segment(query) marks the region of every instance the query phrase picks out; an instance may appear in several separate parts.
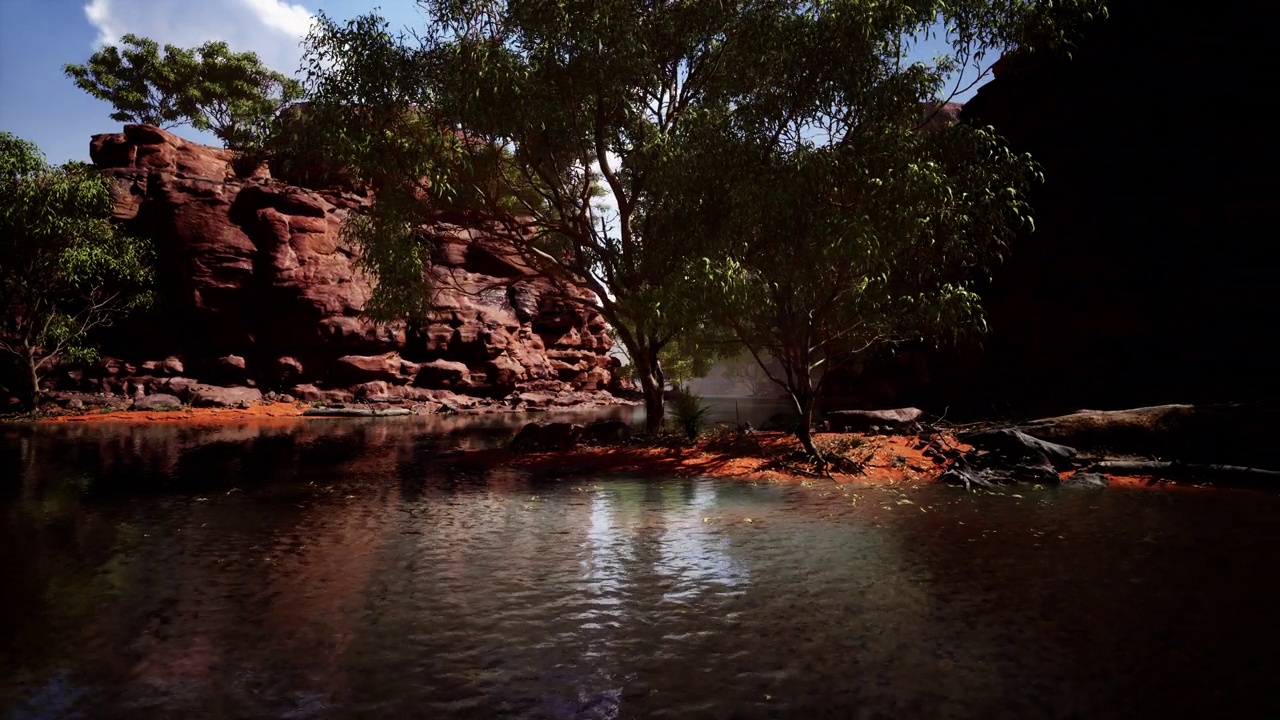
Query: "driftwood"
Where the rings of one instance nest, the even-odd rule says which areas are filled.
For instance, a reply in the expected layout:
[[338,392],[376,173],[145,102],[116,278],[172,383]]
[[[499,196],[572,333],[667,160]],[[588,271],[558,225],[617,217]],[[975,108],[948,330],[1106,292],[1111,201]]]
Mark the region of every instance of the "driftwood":
[[1090,470],[1117,475],[1147,475],[1164,478],[1215,477],[1237,480],[1251,480],[1271,482],[1280,482],[1280,471],[1268,470],[1241,466],[1214,464],[1190,464],[1178,462],[1146,461],[1102,461],[1091,466]]
[[989,451],[1009,460],[1024,458],[1046,459],[1058,467],[1069,467],[1078,453],[1074,448],[1040,439],[1012,428],[998,428],[996,429],[983,429],[959,434],[959,439],[979,449]]
[[1280,466],[1280,460],[1274,454],[1276,438],[1280,436],[1280,401],[1208,405],[1169,405],[1110,411],[1083,411],[1068,415],[1038,420],[1019,425],[1017,429],[1033,437],[1085,450],[1098,450],[1121,455],[1143,455],[1181,459],[1188,462],[1221,463],[1244,466]]

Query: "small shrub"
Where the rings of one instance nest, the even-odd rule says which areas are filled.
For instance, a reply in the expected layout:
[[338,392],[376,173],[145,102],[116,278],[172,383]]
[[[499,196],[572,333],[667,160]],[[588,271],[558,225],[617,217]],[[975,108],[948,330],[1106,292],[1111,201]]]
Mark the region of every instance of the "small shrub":
[[690,440],[696,439],[706,422],[710,407],[703,402],[701,396],[683,387],[677,387],[667,405],[669,418],[682,429]]
[[865,439],[852,435],[843,435],[819,444],[819,450],[827,455],[842,456],[853,450],[860,448],[865,444]]

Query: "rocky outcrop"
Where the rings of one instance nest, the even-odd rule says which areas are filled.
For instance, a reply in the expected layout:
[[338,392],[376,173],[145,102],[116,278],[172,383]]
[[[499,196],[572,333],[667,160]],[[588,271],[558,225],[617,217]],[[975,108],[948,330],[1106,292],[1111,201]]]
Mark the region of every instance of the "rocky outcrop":
[[128,124],[122,133],[94,136],[91,147],[92,162],[110,178],[116,218],[131,232],[154,241],[157,267],[156,309],[103,339],[105,352],[116,359],[54,378],[65,389],[170,392],[189,401],[215,402],[197,383],[274,389],[304,398],[394,400],[460,394],[496,399],[523,391],[556,394],[605,392],[617,383],[604,320],[577,297],[532,274],[510,251],[497,224],[472,216],[444,218],[422,229],[433,248],[434,313],[426,322],[378,324],[362,316],[373,283],[357,266],[359,253],[339,232],[347,216],[371,205],[371,197],[346,191],[305,189],[273,180],[266,166],[239,167],[230,151],[194,144],[154,127]]
[[1087,27],[1072,56],[1007,56],[996,67],[997,76],[963,107],[962,120],[994,127],[1017,151],[1032,153],[1046,177],[1031,197],[1037,229],[1018,240],[989,285],[980,288],[991,329],[981,344],[943,353],[904,350],[858,377],[841,377],[827,386],[840,407],[915,404],[940,411],[1039,415],[1087,407],[1123,407],[1174,402],[1208,403],[1280,396],[1270,328],[1280,311],[1280,247],[1274,241],[1274,173],[1280,157],[1278,135],[1261,119],[1258,90],[1271,80],[1266,47],[1280,16],[1280,4],[1258,0],[1232,0],[1178,8],[1152,0],[1109,1],[1110,17]]

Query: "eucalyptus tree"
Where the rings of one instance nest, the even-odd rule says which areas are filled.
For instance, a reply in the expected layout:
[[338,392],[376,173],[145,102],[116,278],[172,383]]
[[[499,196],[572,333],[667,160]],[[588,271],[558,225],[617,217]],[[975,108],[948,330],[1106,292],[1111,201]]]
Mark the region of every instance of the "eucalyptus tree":
[[[306,44],[307,86],[320,132],[335,163],[379,189],[375,210],[348,226],[349,235],[365,247],[364,263],[380,280],[373,310],[386,315],[430,309],[424,281],[429,252],[416,232],[433,205],[460,203],[483,208],[506,224],[530,267],[582,291],[568,296],[599,309],[630,356],[645,396],[650,429],[661,423],[663,391],[659,370],[662,350],[712,313],[758,356],[774,356],[802,415],[810,419],[823,372],[857,351],[931,330],[978,325],[980,312],[969,282],[992,262],[1027,214],[1023,193],[1035,170],[1028,159],[1011,155],[990,131],[957,126],[924,133],[921,103],[941,99],[944,80],[961,67],[980,66],[988,52],[1060,42],[1069,20],[1094,8],[1097,0],[521,0],[420,0],[426,22],[419,32],[395,36],[372,14],[341,25],[322,17]],[[907,62],[913,41],[933,31],[946,34],[952,52],[932,63]]]
[[0,134],[0,352],[21,367],[21,385],[13,389],[32,409],[39,402],[41,374],[57,359],[89,359],[93,356],[92,331],[109,325],[122,314],[148,303],[151,274],[149,245],[120,232],[111,221],[112,203],[106,179],[90,166],[78,162],[50,168],[36,146],[6,132]]
[[[744,3],[710,1],[644,2],[636,0],[422,1],[427,26],[412,36],[391,37],[383,20],[368,16],[340,25],[323,17],[306,43],[310,99],[339,131],[346,167],[391,189],[391,204],[351,226],[368,253],[367,266],[380,278],[378,294],[418,302],[424,298],[404,295],[410,285],[421,286],[425,250],[413,244],[413,197],[471,203],[503,221],[517,241],[514,245],[533,269],[580,291],[565,296],[599,310],[624,346],[645,397],[649,429],[658,429],[663,418],[663,388],[659,378],[660,353],[701,313],[692,294],[696,236],[683,221],[660,208],[666,197],[696,190],[698,179],[684,172],[681,161],[694,130],[709,117],[701,105],[713,94],[723,48]],[[409,116],[440,124],[442,138],[410,154],[423,162],[394,165],[396,124]],[[391,297],[382,310],[403,304]]]
[[81,89],[113,106],[112,120],[170,128],[184,123],[213,133],[229,147],[243,148],[259,140],[279,111],[302,96],[299,82],[263,65],[254,52],[232,52],[226,42],[209,41],[196,48],[183,48],[128,34],[122,37],[120,46],[109,45],[94,53],[84,65],[66,64],[63,72]]
[[193,69],[197,64],[193,51],[170,45],[161,46],[153,40],[126,33],[118,45],[108,45],[92,55],[84,65],[66,64],[63,72],[81,89],[113,106],[112,119],[120,122],[146,124],[164,128],[175,126],[187,121],[183,98]]
[[[811,436],[815,403],[830,372],[863,353],[908,340],[941,339],[984,327],[981,303],[972,285],[996,264],[1018,231],[1032,222],[1025,192],[1039,176],[1031,157],[1013,153],[991,129],[938,120],[950,75],[999,51],[1063,46],[1073,22],[1100,8],[1096,2],[916,1],[833,0],[808,2],[778,0],[746,15],[723,61],[724,122],[700,139],[701,164],[724,164],[705,192],[719,209],[702,228],[718,250],[705,256],[708,295],[704,304],[748,348],[768,375],[790,395],[800,416],[798,438],[811,454],[820,458]],[[914,41],[931,32],[947,38],[951,53],[930,63],[908,61]]]
[[225,42],[211,40],[194,51],[196,62],[189,66],[182,94],[184,115],[196,129],[212,131],[228,148],[250,148],[261,140],[281,111],[302,97],[302,86],[298,81],[263,65],[255,52],[233,52]]

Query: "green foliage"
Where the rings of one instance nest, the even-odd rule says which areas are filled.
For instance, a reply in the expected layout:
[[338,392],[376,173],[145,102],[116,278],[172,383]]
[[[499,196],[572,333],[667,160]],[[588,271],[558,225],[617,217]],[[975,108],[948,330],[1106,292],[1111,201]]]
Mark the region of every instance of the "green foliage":
[[155,41],[125,34],[120,47],[108,46],[94,54],[85,65],[66,64],[63,71],[81,89],[115,107],[112,120],[171,127],[185,122],[200,130],[210,130],[229,147],[243,148],[261,142],[279,111],[303,95],[299,82],[263,66],[255,52],[232,53],[225,42],[211,41],[191,50],[166,44],[162,49]]
[[113,120],[129,123],[141,123],[166,128],[179,124],[187,117],[184,106],[185,84],[191,80],[192,69],[197,63],[192,51],[168,45],[162,49],[155,41],[130,34],[123,37],[120,46],[108,45],[93,55],[85,65],[65,64],[64,73],[73,80],[76,86],[93,96],[111,104],[117,110],[110,116]]
[[418,229],[454,198],[452,179],[446,171],[455,166],[457,137],[441,121],[425,94],[430,78],[429,69],[405,43],[405,38],[390,34],[386,21],[367,15],[340,24],[321,14],[304,44],[304,86],[307,99],[279,123],[267,146],[273,165],[283,177],[294,177],[305,183],[341,182],[373,188],[378,200],[367,214],[353,216],[343,231],[347,239],[361,248],[360,267],[379,281],[365,312],[378,321],[423,317],[431,310],[429,277],[430,249]]
[[195,128],[211,131],[229,147],[242,148],[260,145],[271,130],[271,124],[282,110],[302,97],[302,86],[298,81],[265,67],[254,52],[232,53],[225,42],[208,42],[196,50],[198,64],[190,68],[182,99],[185,114]]
[[[721,359],[726,353],[732,351],[732,347],[725,340],[717,339],[708,332],[689,331],[677,336],[660,350],[658,354],[659,362],[665,384],[677,387],[690,380],[707,376],[717,360]],[[636,381],[634,362],[630,362],[618,370],[623,377]],[[609,334],[617,343],[619,336],[618,331],[610,326]]]
[[[1031,225],[1025,192],[1038,175],[1030,157],[1014,155],[989,129],[929,122],[934,102],[947,99],[946,77],[959,69],[978,65],[986,54],[1026,43],[1061,43],[1070,29],[1044,19],[1052,3],[960,2],[850,2],[780,3],[744,17],[724,51],[719,120],[700,128],[692,167],[706,168],[703,193],[718,209],[698,226],[715,250],[705,255],[705,307],[757,357],[774,358],[779,368],[771,374],[793,397],[805,448],[816,454],[809,436],[814,403],[830,370],[873,348],[924,338],[940,341],[984,326],[973,283],[990,271],[1020,228]],[[912,40],[930,32],[944,34],[953,52],[931,64],[906,61]],[[1057,3],[1083,9],[1098,2]]]
[[[379,191],[378,220],[356,221],[351,234],[366,248],[367,268],[380,279],[378,308],[411,312],[420,297],[391,283],[418,283],[426,256],[412,249],[422,200],[485,207],[512,230],[529,266],[592,293],[631,359],[653,430],[663,415],[658,369],[666,348],[713,316],[753,350],[779,361],[802,415],[809,418],[820,372],[870,344],[982,325],[972,278],[992,264],[1018,224],[1028,221],[1023,194],[1032,170],[1026,158],[1013,157],[989,131],[969,128],[924,132],[923,104],[948,99],[942,81],[960,69],[982,70],[987,53],[1061,46],[1070,40],[1072,23],[1101,9],[1099,0],[757,0],[654,3],[636,0],[422,1],[427,26],[413,36],[391,34],[385,21],[370,15],[339,25],[323,17],[306,43],[307,86],[330,158]],[[931,33],[945,34],[952,52],[930,64],[908,61],[913,42]]]
[[710,411],[710,407],[704,403],[701,396],[682,386],[678,386],[672,396],[668,406],[668,414],[676,425],[683,430],[689,440],[695,440],[705,425],[707,417]]
[[22,363],[28,376],[27,401],[33,404],[38,395],[38,374],[56,357],[87,359],[93,357],[90,331],[108,325],[121,314],[147,304],[151,298],[145,290],[151,279],[149,247],[143,242],[120,233],[111,222],[112,203],[106,179],[89,166],[78,162],[50,168],[35,145],[7,133],[0,133],[0,352]]
[[[339,115],[338,155],[347,161],[354,151],[361,162],[347,164],[362,176],[381,172],[386,183],[404,184],[427,176],[452,192],[448,200],[494,212],[523,236],[518,245],[528,263],[545,274],[596,294],[602,312],[629,353],[651,406],[650,423],[661,422],[662,391],[655,374],[660,352],[698,318],[686,278],[700,269],[688,261],[696,236],[685,231],[680,218],[658,211],[665,195],[695,182],[679,169],[685,122],[699,122],[696,106],[711,86],[717,37],[736,11],[734,6],[703,2],[660,5],[580,0],[566,3],[423,2],[428,26],[414,38],[390,36],[382,19],[364,16],[341,27],[323,19],[307,42],[308,89]],[[375,118],[396,118],[427,111],[454,142],[421,167],[386,169],[379,138],[384,129],[347,121],[376,107]],[[380,279],[378,294],[393,294],[386,281],[394,270],[383,265],[370,268]],[[367,234],[376,224],[364,228],[367,249],[405,234]]]

